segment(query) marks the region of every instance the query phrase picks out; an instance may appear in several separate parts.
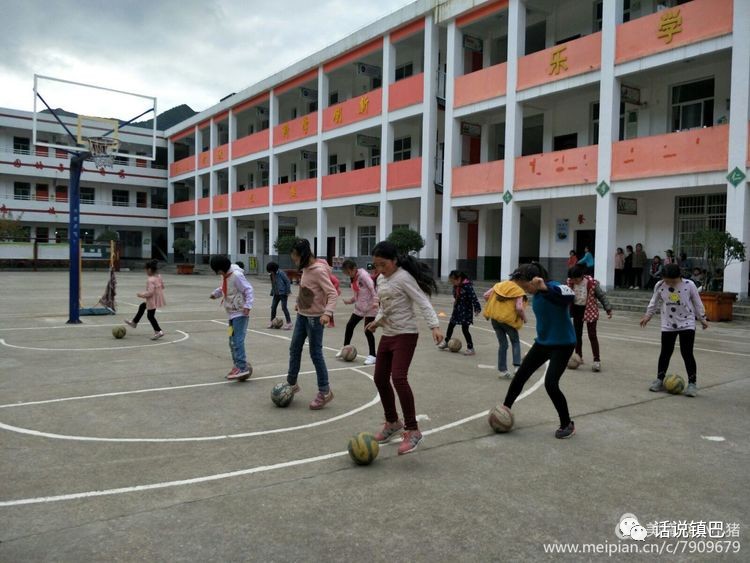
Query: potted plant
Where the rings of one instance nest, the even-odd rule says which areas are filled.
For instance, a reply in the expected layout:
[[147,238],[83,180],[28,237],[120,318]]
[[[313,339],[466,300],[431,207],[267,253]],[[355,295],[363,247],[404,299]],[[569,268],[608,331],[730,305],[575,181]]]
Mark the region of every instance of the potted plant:
[[176,238],[173,243],[173,250],[175,251],[175,255],[179,254],[186,263],[177,263],[177,274],[193,274],[194,264],[189,263],[190,257],[190,252],[195,251],[195,243],[193,240],[186,238]]
[[733,304],[737,297],[736,293],[723,291],[723,273],[729,265],[735,262],[742,262],[746,259],[744,243],[732,236],[729,232],[705,229],[695,233],[691,239],[691,243],[703,252],[703,258],[707,268],[705,283],[706,290],[701,292],[701,298],[705,308],[707,319],[713,321],[731,321],[733,317]]
[[417,253],[425,246],[425,241],[418,232],[408,228],[402,228],[394,231],[389,234],[386,240],[390,242],[396,246],[400,254],[407,255],[413,253]]

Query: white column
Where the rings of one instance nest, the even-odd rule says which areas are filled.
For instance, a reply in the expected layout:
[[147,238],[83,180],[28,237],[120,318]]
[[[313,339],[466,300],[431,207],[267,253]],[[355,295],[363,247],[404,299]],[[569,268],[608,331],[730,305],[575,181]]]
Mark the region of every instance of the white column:
[[419,255],[423,258],[437,260],[437,253],[435,247],[435,181],[436,151],[438,120],[437,93],[439,41],[439,27],[434,23],[432,13],[425,17],[424,38],[424,79],[421,151],[422,156],[420,212],[420,222],[419,231],[426,244]]
[[[525,49],[526,5],[524,0],[510,1],[509,8],[507,78],[504,172],[504,191],[513,194],[515,158],[521,155],[523,124],[523,107],[517,102],[516,91],[518,60],[523,54]],[[503,209],[501,251],[501,278],[505,278],[518,266],[520,227],[520,208],[513,198],[508,204],[504,204]]]
[[218,221],[212,217],[209,220],[209,229],[208,250],[209,254],[216,254],[220,252],[218,230]]
[[167,255],[173,257],[174,253],[173,245],[175,238],[175,224],[169,220],[167,228],[168,232],[167,234],[168,238],[167,251]]
[[595,276],[606,290],[614,288],[614,255],[616,247],[617,216],[616,195],[611,185],[612,143],[619,138],[620,81],[614,75],[615,65],[616,26],[621,23],[622,17],[623,0],[613,0],[603,4],[600,95],[600,114],[598,148],[598,162],[597,185],[601,182],[606,182],[611,188],[604,196],[596,195],[595,267]]
[[489,218],[488,209],[485,205],[479,208],[478,219],[478,233],[477,256],[477,265],[476,278],[479,280],[486,279],[485,266],[485,258],[488,254],[487,250],[488,244],[488,228]]
[[[269,227],[268,232],[268,239],[269,255],[277,255],[277,252],[274,248],[274,243],[276,242],[278,230],[278,214],[275,212],[270,212],[268,218]],[[261,233],[262,231],[262,223],[261,225]],[[261,245],[261,250],[263,247]]]
[[325,209],[320,204],[316,210],[317,240],[318,242],[316,252],[317,257],[326,257],[327,249],[328,219],[327,209]]
[[480,143],[480,162],[485,163],[489,161],[489,137],[491,125],[487,123],[481,124]]
[[[269,160],[268,165],[269,205],[268,224],[269,222],[268,237],[268,249],[269,255],[277,255],[274,246],[277,236],[278,229],[277,224],[277,213],[275,212],[274,197],[274,187],[276,183],[277,165],[277,160],[274,149],[274,126],[278,117],[278,105],[275,91],[271,90],[269,97]],[[258,267],[264,266],[262,256]],[[260,250],[263,250],[265,241],[261,242]],[[260,226],[262,234],[262,222],[259,217]]]
[[451,270],[455,269],[458,255],[458,227],[456,213],[452,206],[452,169],[461,164],[461,148],[460,129],[453,115],[453,110],[455,94],[455,78],[462,73],[463,65],[462,35],[454,20],[449,25],[447,40],[446,75],[445,130],[445,143],[444,154],[445,162],[443,184],[442,221],[442,255],[440,276],[446,278]]
[[380,227],[378,235],[378,241],[383,240],[389,235],[392,229],[392,206],[388,200],[387,185],[387,175],[388,165],[393,159],[393,127],[389,122],[388,104],[389,100],[389,88],[395,79],[395,61],[396,57],[395,48],[390,41],[390,34],[386,34],[383,39],[383,56],[382,67],[383,85],[382,92],[381,137],[380,197],[379,206],[380,204],[379,221]]
[[198,256],[204,254],[203,241],[203,225],[202,221],[196,219],[194,222],[194,240],[195,244],[194,257],[197,265],[198,262]]
[[386,200],[381,200],[379,214],[379,229],[377,236],[378,241],[382,241],[392,232],[393,220],[393,203]]
[[168,165],[174,162],[174,143],[170,140],[168,140],[167,148],[168,150]]
[[[738,168],[747,175],[746,157],[748,152],[748,121],[750,117],[748,94],[750,90],[750,36],[747,32],[747,23],[750,19],[750,3],[746,0],[734,0],[733,13],[733,40],[730,95],[731,105],[729,124],[729,141],[728,172]],[[746,251],[750,249],[750,193],[747,177],[736,188],[727,182],[727,201],[726,230],[746,244]],[[724,273],[724,291],[737,292],[742,299],[748,296],[748,276],[750,272],[750,262],[746,262],[730,264]]]
[[230,215],[227,220],[227,252],[232,262],[237,261],[237,220]]

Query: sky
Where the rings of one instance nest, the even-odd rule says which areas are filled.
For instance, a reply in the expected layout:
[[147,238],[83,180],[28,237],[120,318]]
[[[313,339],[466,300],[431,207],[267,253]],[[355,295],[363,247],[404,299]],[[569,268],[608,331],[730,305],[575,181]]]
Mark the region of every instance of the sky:
[[[159,113],[183,103],[198,111],[208,108],[230,93],[238,92],[411,2],[406,0],[197,0],[0,0],[0,107],[32,111],[33,107],[33,75],[38,74],[157,97]],[[54,108],[63,105],[47,99]],[[50,82],[47,91],[53,97]],[[96,110],[78,113],[96,114]]]

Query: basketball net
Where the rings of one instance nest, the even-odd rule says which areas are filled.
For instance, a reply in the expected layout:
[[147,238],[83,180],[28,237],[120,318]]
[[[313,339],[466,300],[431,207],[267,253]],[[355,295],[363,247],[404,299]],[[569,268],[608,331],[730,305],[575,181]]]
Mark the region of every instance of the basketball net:
[[119,147],[119,140],[109,137],[88,137],[86,139],[91,157],[97,168],[107,167],[112,168],[114,161],[114,154]]

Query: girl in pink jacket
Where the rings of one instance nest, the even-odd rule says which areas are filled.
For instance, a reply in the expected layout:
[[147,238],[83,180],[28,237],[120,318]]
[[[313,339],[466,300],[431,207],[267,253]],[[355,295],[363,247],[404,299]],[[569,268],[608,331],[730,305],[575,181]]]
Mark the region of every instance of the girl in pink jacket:
[[133,328],[136,328],[145,311],[147,311],[147,318],[154,330],[154,334],[151,339],[156,341],[165,335],[161,329],[155,317],[156,309],[166,305],[164,294],[164,283],[160,274],[158,274],[158,260],[149,260],[145,265],[147,280],[146,291],[137,294],[138,297],[147,300],[141,303],[137,312],[132,320],[125,320],[126,324]]
[[[346,326],[344,341],[344,347],[348,346],[351,342],[354,330],[361,320],[365,319],[364,327],[375,320],[378,310],[378,302],[373,279],[365,269],[358,269],[356,263],[351,260],[345,260],[342,265],[342,270],[351,280],[351,286],[354,293],[353,298],[343,300],[345,304],[354,304],[354,310]],[[373,333],[365,329],[365,334],[369,350],[364,365],[374,365],[376,360],[375,339]],[[342,358],[343,349],[335,357]]]

